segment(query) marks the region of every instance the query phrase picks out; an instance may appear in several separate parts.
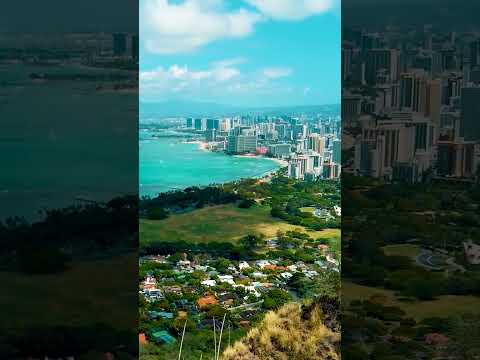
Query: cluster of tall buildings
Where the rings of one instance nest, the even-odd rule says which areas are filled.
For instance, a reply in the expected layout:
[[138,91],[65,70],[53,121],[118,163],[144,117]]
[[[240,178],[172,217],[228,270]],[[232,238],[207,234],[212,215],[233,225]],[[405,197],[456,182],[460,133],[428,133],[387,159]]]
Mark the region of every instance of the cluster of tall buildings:
[[117,57],[121,57],[130,56],[131,58],[138,59],[139,49],[139,38],[138,34],[115,33],[113,36],[113,46],[112,44],[113,55]]
[[288,176],[299,179],[314,180],[319,178],[330,179],[336,179],[340,176],[341,162],[340,117],[333,118],[315,114],[309,114],[296,117],[284,116],[238,116],[226,118],[186,118],[186,128],[203,134],[210,150],[223,151],[229,154],[249,154],[262,155],[284,160],[288,165]]
[[361,175],[395,181],[418,182],[429,176],[451,179],[474,179],[480,159],[480,37],[473,33],[442,33],[433,31],[432,26],[426,26],[421,29],[414,29],[408,33],[391,27],[380,33],[371,33],[364,30],[346,29],[342,49],[342,119],[345,136],[350,139],[344,143],[354,148],[354,158],[344,164],[344,170]]

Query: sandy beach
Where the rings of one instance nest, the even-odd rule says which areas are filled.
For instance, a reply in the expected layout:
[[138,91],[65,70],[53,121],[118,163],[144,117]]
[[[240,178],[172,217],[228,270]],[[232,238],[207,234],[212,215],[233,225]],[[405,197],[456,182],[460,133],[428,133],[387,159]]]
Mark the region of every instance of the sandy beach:
[[282,167],[284,167],[288,166],[288,162],[285,160],[276,158],[272,158],[261,155],[255,155],[249,154],[251,155],[234,155],[234,157],[247,158],[259,158],[273,161],[277,163]]

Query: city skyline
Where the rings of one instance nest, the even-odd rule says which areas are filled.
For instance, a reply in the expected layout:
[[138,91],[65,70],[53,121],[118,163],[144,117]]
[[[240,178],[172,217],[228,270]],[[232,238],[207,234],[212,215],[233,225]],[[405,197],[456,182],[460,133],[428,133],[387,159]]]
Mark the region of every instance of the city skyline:
[[[340,103],[340,30],[339,1],[310,1],[294,2],[285,0],[276,2],[252,0],[238,1],[161,1],[143,0],[140,5],[140,102],[165,102],[172,101],[217,103],[222,105],[259,107],[270,106],[318,105]],[[195,27],[186,26],[195,22]]]

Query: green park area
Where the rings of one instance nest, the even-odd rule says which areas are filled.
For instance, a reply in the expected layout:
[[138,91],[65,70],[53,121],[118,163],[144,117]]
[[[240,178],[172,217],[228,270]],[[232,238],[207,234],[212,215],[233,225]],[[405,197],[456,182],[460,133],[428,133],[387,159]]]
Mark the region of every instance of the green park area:
[[162,220],[156,220],[140,219],[140,238],[143,245],[157,241],[184,241],[200,243],[205,242],[229,242],[234,243],[246,235],[263,235],[267,238],[275,237],[277,232],[298,231],[304,232],[314,239],[327,238],[340,238],[340,229],[326,229],[319,231],[309,230],[301,226],[292,225],[282,220],[272,217],[270,213],[270,207],[257,205],[247,209],[240,208],[232,204],[211,206],[181,214],[173,214]]
[[[1,293],[0,300],[0,307],[9,311],[3,311],[0,322],[2,329],[10,329],[12,333],[29,328],[43,328],[59,326],[72,327],[85,327],[94,326],[91,314],[96,314],[95,322],[104,324],[118,330],[129,330],[130,326],[136,322],[136,313],[132,311],[132,306],[137,302],[137,295],[134,289],[136,278],[120,276],[120,269],[133,269],[137,266],[138,260],[136,252],[131,255],[124,255],[93,261],[76,262],[69,265],[68,269],[61,273],[35,275],[4,271],[0,271],[0,283],[10,291]],[[36,301],[31,301],[33,295]]]
[[480,314],[480,298],[473,296],[464,296],[444,295],[436,297],[434,300],[424,301],[416,300],[409,298],[408,301],[403,301],[398,298],[393,291],[382,288],[359,285],[347,280],[342,280],[342,297],[345,301],[350,302],[354,300],[369,300],[372,296],[384,298],[384,305],[397,307],[405,311],[408,316],[412,317],[418,321],[426,318],[435,317],[444,317],[466,313]]
[[406,244],[394,244],[392,245],[388,245],[383,247],[384,254],[387,256],[402,256],[407,257],[413,260],[417,257],[420,251],[420,247],[418,245]]

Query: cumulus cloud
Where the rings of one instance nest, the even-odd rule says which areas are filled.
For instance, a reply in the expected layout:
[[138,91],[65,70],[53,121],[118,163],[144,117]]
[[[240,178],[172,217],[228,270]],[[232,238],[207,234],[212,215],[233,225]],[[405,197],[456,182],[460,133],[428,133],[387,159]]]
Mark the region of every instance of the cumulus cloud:
[[194,70],[188,67],[175,64],[166,68],[160,67],[147,71],[140,72],[140,87],[143,98],[153,100],[163,100],[180,95],[189,98],[196,98],[208,96],[231,94],[263,94],[286,91],[287,89],[275,80],[290,75],[292,71],[288,68],[268,68],[260,70],[255,70],[245,73],[237,66],[247,61],[242,58],[234,58],[211,63],[206,69]]
[[290,76],[292,73],[292,69],[284,67],[272,67],[270,68],[265,68],[263,71],[263,75],[267,78],[271,79],[275,79]]
[[256,8],[263,14],[273,19],[286,20],[299,20],[328,11],[334,8],[339,0],[245,0],[247,3]]
[[262,19],[262,14],[242,8],[232,11],[226,10],[222,0],[186,0],[181,3],[172,3],[168,0],[142,0],[140,5],[141,31],[146,50],[154,53],[167,54],[190,52],[213,41],[228,38],[239,38],[247,36],[253,32],[255,24]]
[[[253,33],[256,25],[260,22],[270,19],[292,21],[299,20],[337,8],[340,0],[244,0],[244,7],[229,9],[225,6],[226,0],[183,0],[182,2],[169,0],[140,0],[140,26],[141,36],[145,49],[151,53],[166,54],[187,53],[195,50],[214,41],[224,39],[243,38]],[[252,8],[246,8],[247,3]]]

